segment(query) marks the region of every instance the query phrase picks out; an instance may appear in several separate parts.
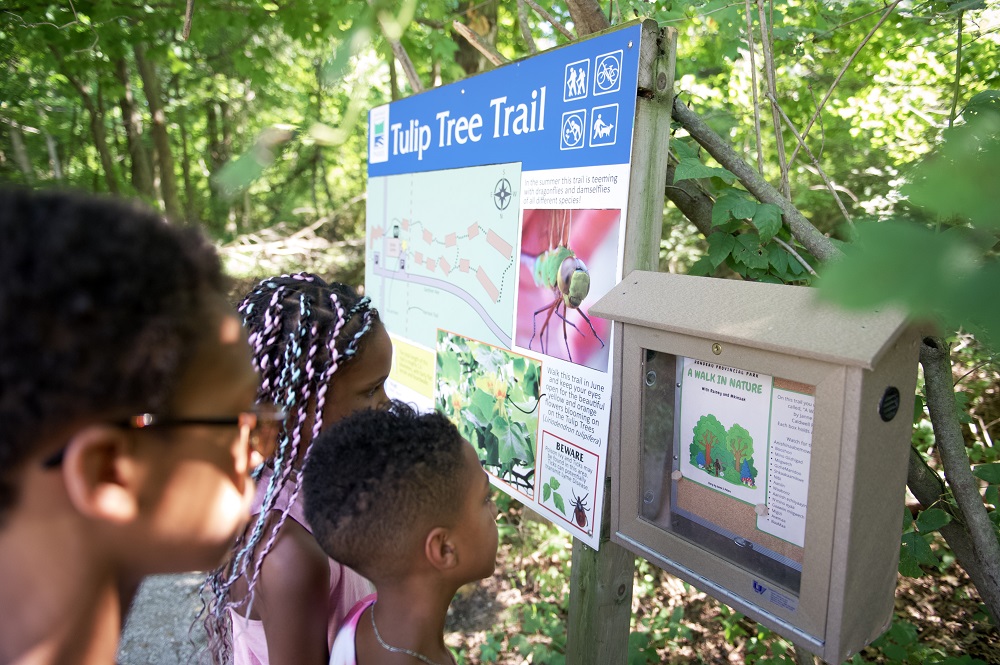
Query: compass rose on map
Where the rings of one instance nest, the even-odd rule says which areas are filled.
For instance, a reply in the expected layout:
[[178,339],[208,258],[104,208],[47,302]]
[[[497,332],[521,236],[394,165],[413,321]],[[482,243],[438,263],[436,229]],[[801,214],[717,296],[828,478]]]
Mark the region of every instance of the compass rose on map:
[[494,189],[493,195],[496,208],[501,211],[507,208],[513,196],[510,183],[506,178],[501,178],[497,183]]

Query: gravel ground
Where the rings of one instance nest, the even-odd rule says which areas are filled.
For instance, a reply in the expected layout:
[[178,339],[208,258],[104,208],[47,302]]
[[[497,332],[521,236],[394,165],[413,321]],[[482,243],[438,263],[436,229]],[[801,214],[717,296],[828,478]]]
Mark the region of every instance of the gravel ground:
[[128,615],[119,648],[118,665],[185,665],[191,663],[208,663],[208,658],[199,653],[205,645],[205,635],[200,629],[192,630],[192,624],[201,606],[197,591],[199,585],[204,578],[204,573],[185,573],[187,574],[153,576],[144,581]]

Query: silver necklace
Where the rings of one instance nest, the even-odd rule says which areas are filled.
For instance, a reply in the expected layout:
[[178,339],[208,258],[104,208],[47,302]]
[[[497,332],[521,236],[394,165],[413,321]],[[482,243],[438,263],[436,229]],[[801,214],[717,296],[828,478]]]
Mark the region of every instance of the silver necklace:
[[[428,665],[440,665],[440,664],[415,651],[410,650],[389,645],[381,636],[376,625],[374,617],[374,608],[375,604],[373,603],[370,614],[372,627],[375,635],[380,645],[385,649],[391,652],[406,654],[419,660]],[[451,657],[452,665],[457,665],[454,660],[454,656]]]

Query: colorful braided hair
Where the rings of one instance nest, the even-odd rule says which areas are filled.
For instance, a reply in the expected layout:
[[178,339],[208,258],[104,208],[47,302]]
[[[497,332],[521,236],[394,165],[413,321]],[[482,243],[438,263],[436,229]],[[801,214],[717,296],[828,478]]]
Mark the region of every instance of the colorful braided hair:
[[[251,602],[263,561],[272,548],[292,506],[298,498],[302,482],[302,471],[315,439],[323,428],[322,415],[329,386],[336,372],[358,354],[365,336],[378,323],[378,314],[367,297],[360,298],[351,287],[337,283],[327,283],[313,274],[299,273],[262,280],[239,305],[253,355],[253,362],[261,380],[257,401],[279,405],[287,413],[275,454],[254,472],[259,480],[265,466],[272,470],[259,514],[251,522],[233,548],[227,562],[211,573],[202,586],[204,624],[209,640],[209,649],[216,664],[231,662],[230,622],[227,610],[247,607]],[[266,527],[267,518],[278,496],[287,485],[292,488],[289,503],[272,527]],[[248,591],[244,598],[234,601],[230,595],[233,584],[240,578],[246,579]],[[311,432],[302,432],[311,415]],[[301,464],[297,464],[303,444],[305,448]]]

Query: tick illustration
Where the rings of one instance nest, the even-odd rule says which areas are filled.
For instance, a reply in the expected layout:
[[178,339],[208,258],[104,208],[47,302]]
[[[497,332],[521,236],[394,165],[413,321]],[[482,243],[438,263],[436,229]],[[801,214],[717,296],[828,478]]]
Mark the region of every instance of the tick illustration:
[[586,513],[590,511],[587,507],[586,500],[589,495],[585,495],[583,498],[578,498],[573,492],[573,501],[574,517],[578,525],[582,528],[586,527],[587,523],[587,517]]

